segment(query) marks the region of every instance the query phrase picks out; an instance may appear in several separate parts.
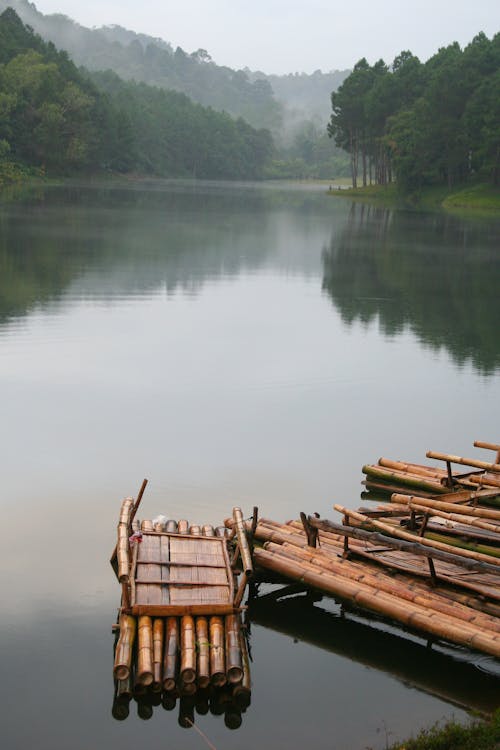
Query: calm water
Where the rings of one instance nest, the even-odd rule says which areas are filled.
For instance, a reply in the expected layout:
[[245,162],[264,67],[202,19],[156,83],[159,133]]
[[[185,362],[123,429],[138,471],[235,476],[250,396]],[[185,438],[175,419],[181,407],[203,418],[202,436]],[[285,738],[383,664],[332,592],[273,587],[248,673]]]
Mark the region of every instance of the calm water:
[[[177,713],[156,708],[150,722],[139,719],[133,706],[127,722],[112,719],[112,627],[120,595],[109,565],[120,499],[136,492],[144,476],[150,479],[141,513],[219,523],[236,503],[249,513],[256,504],[264,515],[285,521],[303,510],[333,517],[332,503],[360,504],[361,464],[386,456],[422,462],[427,449],[482,456],[472,445],[474,438],[499,442],[500,370],[500,223],[368,208],[326,197],[321,189],[244,185],[153,183],[126,187],[78,185],[48,189],[0,206],[0,427],[3,535],[0,548],[2,748],[50,750],[153,747],[206,748],[200,735],[177,726]],[[381,747],[444,717],[465,718],[467,708],[489,710],[500,703],[493,660],[427,644],[398,630],[348,614],[342,617],[333,600],[318,602],[285,601],[274,607],[255,605],[251,610],[253,697],[240,729],[232,733],[218,716],[197,717],[197,723],[217,748],[302,747],[313,738],[316,749]]]

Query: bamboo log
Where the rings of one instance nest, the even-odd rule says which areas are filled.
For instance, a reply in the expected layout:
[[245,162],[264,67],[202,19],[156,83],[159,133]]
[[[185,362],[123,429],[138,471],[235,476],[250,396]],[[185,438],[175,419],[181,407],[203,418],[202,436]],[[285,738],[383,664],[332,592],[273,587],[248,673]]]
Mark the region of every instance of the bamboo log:
[[143,615],[139,618],[138,631],[138,643],[137,672],[136,679],[138,683],[144,686],[148,686],[152,684],[153,680],[153,640],[152,621],[151,617]]
[[233,510],[233,516],[235,524],[237,537],[242,563],[243,571],[249,576],[253,573],[253,568],[250,551],[248,544],[243,516],[242,512],[240,508],[235,507]]
[[129,553],[129,538],[130,518],[133,502],[133,498],[126,498],[122,502],[117,533],[117,547],[118,569],[118,578],[121,583],[128,583],[129,579],[129,568],[130,564]]
[[161,692],[162,688],[163,646],[164,640],[164,623],[162,618],[155,618],[153,625],[153,680],[152,689],[156,692]]
[[500,472],[500,464],[487,462],[475,459],[471,459],[444,453],[429,451],[425,454],[429,458],[467,466],[489,471]]
[[118,697],[129,699],[132,697],[132,685],[131,674],[127,678],[122,680],[121,679],[117,680],[116,687],[116,693]]
[[316,572],[323,570],[370,587],[374,589],[440,613],[473,625],[475,629],[480,628],[496,633],[500,633],[500,624],[496,618],[488,616],[457,603],[453,604],[442,600],[437,591],[410,583],[403,583],[387,573],[373,572],[366,565],[362,565],[340,558],[332,558],[320,550],[306,547],[302,548],[285,545],[276,545],[272,543],[266,543],[265,549],[297,562],[302,562]]
[[127,680],[130,675],[133,647],[136,631],[136,621],[134,617],[122,613],[119,620],[120,628],[119,636],[115,651],[114,671],[113,669],[114,677],[118,680]]
[[196,641],[198,658],[197,659],[197,683],[200,689],[207,688],[210,683],[210,656],[209,649],[208,626],[208,620],[204,617],[198,617],[196,620]]
[[[447,512],[435,508],[431,508],[415,502],[410,501],[408,504],[408,508],[417,512],[424,513],[429,513],[433,516],[447,520],[456,523],[469,525],[469,526],[483,530],[492,532],[497,535],[500,534],[500,526],[486,522],[475,516],[468,515],[459,513]],[[498,538],[500,544],[500,535]]]
[[379,458],[378,465],[384,468],[391,469],[408,473],[411,475],[418,475],[432,479],[439,479],[446,478],[447,474],[446,470],[431,467],[391,460],[384,458]]
[[166,621],[165,636],[165,644],[163,660],[163,686],[166,691],[171,691],[175,689],[178,663],[179,641],[179,630],[178,619],[175,617],[168,617]]
[[210,639],[210,669],[211,683],[217,687],[223,686],[226,682],[224,644],[224,626],[222,618],[218,616],[210,617],[209,625]]
[[202,535],[202,531],[200,525],[196,524],[194,524],[190,526],[189,533],[191,536],[200,536]]
[[486,485],[496,487],[500,487],[500,479],[493,477],[489,476],[485,477],[484,475],[473,475],[470,477],[470,481],[476,484],[482,485]]
[[180,630],[181,632],[181,656],[180,677],[183,683],[187,684],[195,682],[196,677],[196,660],[195,637],[195,629],[194,620],[191,615],[186,615],[181,618]]
[[202,532],[203,536],[208,537],[214,537],[215,535],[215,531],[212,525],[206,524],[202,526]]
[[[428,547],[464,557],[491,565],[500,566],[500,560],[490,555],[466,549],[457,548],[447,544],[422,537],[418,537],[420,543]],[[415,535],[405,531],[398,527],[391,526],[375,519],[369,519],[369,524],[391,535],[410,541],[415,541]],[[364,523],[368,522],[366,517],[361,514],[338,505],[334,505],[334,509],[341,513],[346,514],[355,519]]]
[[233,692],[233,697],[237,706],[241,709],[245,709],[250,705],[251,699],[251,680],[249,656],[245,637],[241,626],[239,629],[239,636],[240,650],[242,657],[242,661],[243,675],[241,683],[235,685]]
[[182,534],[188,534],[189,528],[189,523],[186,519],[182,519],[178,521],[177,529],[177,533]]
[[[457,506],[452,503],[447,503],[437,499],[429,499],[418,496],[395,493],[391,497],[391,501],[399,504],[406,505],[413,502],[418,504],[427,508],[452,512],[457,512]],[[500,522],[500,511],[494,509],[474,507],[460,504],[459,509],[460,514],[485,519],[495,520]]]
[[495,461],[498,465],[500,462],[500,445],[486,442],[482,441],[475,441],[474,444],[475,447],[483,448],[488,450],[492,450],[496,452],[496,456]]
[[359,606],[391,618],[416,629],[498,657],[500,656],[500,637],[487,633],[473,632],[460,621],[450,617],[427,612],[425,608],[399,601],[396,597],[371,591],[360,583],[348,581],[342,578],[304,569],[302,565],[288,560],[284,561],[280,556],[265,550],[256,549],[254,553],[257,563],[262,566],[346,600],[352,601]]
[[243,676],[242,657],[240,648],[239,633],[239,618],[235,615],[230,615],[225,617],[225,633],[226,637],[225,641],[226,649],[226,672],[227,682],[231,684],[236,684],[241,682]]
[[448,488],[438,482],[430,480],[417,476],[411,477],[404,473],[385,469],[379,467],[368,465],[362,467],[363,473],[370,477],[374,477],[383,481],[397,483],[395,484],[418,488],[440,494],[448,492]]

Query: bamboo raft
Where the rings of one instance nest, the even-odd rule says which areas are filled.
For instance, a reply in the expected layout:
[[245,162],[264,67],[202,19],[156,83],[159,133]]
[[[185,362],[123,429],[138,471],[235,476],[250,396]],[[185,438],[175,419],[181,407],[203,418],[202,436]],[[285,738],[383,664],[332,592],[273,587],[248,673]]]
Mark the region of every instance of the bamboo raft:
[[[406,493],[416,491],[420,497],[432,498],[440,496],[443,501],[463,503],[473,501],[500,507],[500,445],[481,441],[474,441],[474,447],[496,452],[494,461],[490,462],[433,451],[426,452],[427,457],[445,463],[447,468],[396,461],[386,458],[380,458],[377,464],[370,464],[363,466],[362,471],[367,476],[363,483],[370,492],[387,495],[399,492]],[[452,464],[468,467],[468,471],[453,472]]]
[[[260,570],[326,593],[338,600],[383,617],[428,638],[446,641],[500,658],[500,559],[481,553],[466,554],[452,546],[424,544],[425,539],[413,531],[407,539],[404,532],[395,533],[396,523],[386,524],[379,518],[395,512],[393,508],[374,511],[377,517],[335,506],[343,516],[343,524],[301,514],[301,521],[289,521],[283,524],[260,517],[254,536],[263,546],[254,550],[254,562]],[[228,519],[225,524],[231,529],[233,520]]]
[[161,704],[168,710],[173,710],[179,697],[179,724],[188,727],[194,723],[193,711],[224,714],[227,726],[235,729],[241,722],[241,714],[250,703],[251,687],[248,650],[241,615],[241,602],[253,570],[249,544],[241,510],[234,507],[232,519],[234,528],[231,533],[223,526],[189,524],[187,520],[168,520],[164,517],[139,522],[135,517],[145,486],[145,481],[136,501],[127,497],[122,503],[117,531],[117,544],[111,560],[122,589],[121,602],[117,624],[113,674],[115,681],[113,715],[120,720],[127,717],[132,696],[138,701],[138,713],[143,718],[149,718],[154,706]]

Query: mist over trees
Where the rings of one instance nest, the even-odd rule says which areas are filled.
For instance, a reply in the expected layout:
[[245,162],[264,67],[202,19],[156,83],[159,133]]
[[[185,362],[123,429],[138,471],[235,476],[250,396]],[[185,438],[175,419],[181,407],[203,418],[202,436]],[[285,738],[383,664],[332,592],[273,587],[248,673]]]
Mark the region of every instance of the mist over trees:
[[241,119],[235,120],[228,115],[194,103],[184,94],[124,81],[111,72],[95,75],[93,81],[83,69],[78,69],[65,52],[58,51],[52,43],[46,43],[23,24],[15,12],[9,8],[0,17],[0,178],[8,179],[23,170],[35,168],[50,174],[69,174],[104,171],[137,172],[159,176],[192,176],[214,178],[248,179],[260,176],[273,151],[272,137],[268,131],[255,129]]
[[389,68],[382,59],[370,66],[364,57],[355,66],[353,71],[331,97],[333,113],[327,130],[337,145],[350,153],[353,186],[370,183],[387,184],[395,177],[401,190],[412,194],[429,185],[455,185],[477,175],[498,186],[500,179],[500,33],[490,40],[481,32],[462,50],[456,42],[441,49],[424,64],[409,51],[402,51]]

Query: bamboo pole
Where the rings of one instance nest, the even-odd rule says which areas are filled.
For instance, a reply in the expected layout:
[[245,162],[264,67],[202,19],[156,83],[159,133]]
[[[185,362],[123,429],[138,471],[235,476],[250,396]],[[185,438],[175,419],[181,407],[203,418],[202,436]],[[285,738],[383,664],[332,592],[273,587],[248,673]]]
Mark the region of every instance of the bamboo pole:
[[[424,513],[431,513],[431,515],[456,523],[469,525],[469,526],[487,531],[490,531],[496,534],[500,534],[500,526],[486,522],[477,517],[459,513],[446,512],[441,510],[410,501],[408,504],[408,508],[417,512]],[[498,538],[500,544],[500,535]]]
[[376,466],[366,465],[362,467],[362,472],[368,476],[377,478],[387,482],[393,482],[399,485],[414,487],[440,494],[448,492],[448,488],[439,482],[426,479],[422,477],[410,477],[404,473],[386,469]]
[[[457,506],[452,503],[447,503],[437,499],[429,499],[418,496],[395,493],[391,496],[391,502],[406,505],[409,503],[414,502],[426,508],[452,512],[457,512]],[[500,521],[500,511],[495,509],[475,507],[464,505],[460,505],[460,514],[485,519]]]
[[236,533],[241,557],[243,570],[248,577],[253,573],[253,568],[250,551],[248,544],[242,510],[236,506],[233,510],[233,517],[236,529]]
[[165,644],[163,660],[163,686],[166,691],[171,691],[175,690],[178,663],[179,641],[179,626],[177,617],[168,617],[166,621],[165,636]]
[[131,524],[133,522],[143,497],[146,486],[147,486],[148,480],[144,478],[136,500],[134,503],[131,513],[130,522]]
[[196,635],[197,657],[197,683],[199,688],[203,689],[208,687],[210,683],[210,658],[209,649],[208,626],[208,620],[204,617],[196,617]]
[[148,686],[152,684],[153,680],[153,640],[152,621],[151,617],[143,615],[139,618],[138,631],[138,643],[137,672],[136,679],[138,683],[144,686]]
[[384,468],[391,469],[425,477],[437,479],[446,478],[447,474],[446,470],[416,464],[406,463],[381,457],[378,462],[378,465]]
[[181,618],[180,630],[181,632],[181,655],[180,678],[184,684],[194,683],[196,677],[196,660],[195,637],[195,629],[194,620],[191,615],[186,615]]
[[239,627],[239,634],[240,650],[242,657],[242,661],[243,675],[241,683],[235,685],[233,692],[233,697],[237,705],[241,709],[245,709],[250,705],[251,699],[251,683],[250,664],[248,651],[245,636],[243,632],[243,628]]
[[129,556],[129,538],[130,518],[133,502],[133,498],[125,498],[122,503],[117,531],[117,541],[118,575],[120,583],[128,583],[129,579],[129,567],[130,563]]
[[487,485],[495,487],[500,487],[500,479],[490,476],[486,477],[483,475],[473,475],[470,477],[470,481],[476,484],[483,485]]
[[[454,554],[491,565],[500,566],[500,560],[490,555],[466,549],[457,548],[447,544],[422,537],[418,537],[419,543],[431,548]],[[400,528],[389,525],[375,519],[369,519],[368,523],[373,526],[393,536],[410,541],[415,541],[415,535],[404,531]],[[334,509],[341,513],[346,514],[353,518],[366,524],[367,518],[361,514],[338,505],[334,505]]]
[[210,669],[211,683],[218,688],[222,686],[226,683],[224,644],[224,628],[223,619],[218,616],[212,616],[209,622],[210,644]]
[[136,618],[122,613],[119,619],[120,631],[118,640],[115,651],[114,671],[113,669],[114,677],[118,680],[126,680],[129,678],[131,669],[133,648],[136,632]]
[[475,447],[483,448],[488,450],[492,450],[496,452],[496,457],[495,462],[500,465],[500,445],[486,442],[482,441],[475,441],[474,444]]
[[225,632],[226,638],[225,642],[226,648],[226,674],[227,682],[231,684],[236,684],[241,682],[243,675],[242,658],[239,637],[239,618],[235,615],[228,615],[225,619]]
[[152,689],[156,692],[161,692],[162,688],[163,646],[164,642],[164,623],[162,618],[155,618],[153,625],[153,680]]
[[500,657],[500,638],[479,631],[472,633],[461,621],[434,613],[430,613],[424,608],[399,601],[396,597],[371,591],[360,583],[348,581],[337,576],[306,570],[299,564],[292,561],[285,561],[277,555],[266,550],[256,549],[254,554],[257,564],[293,579],[353,602],[361,607],[389,617],[408,626],[480,651]]
[[444,453],[429,451],[425,454],[429,458],[467,466],[489,471],[500,472],[500,464],[487,462],[475,459],[471,459]]

